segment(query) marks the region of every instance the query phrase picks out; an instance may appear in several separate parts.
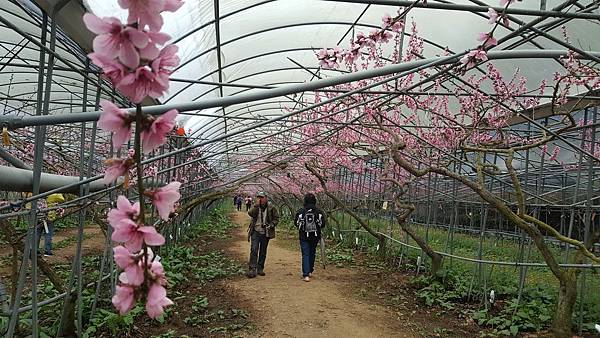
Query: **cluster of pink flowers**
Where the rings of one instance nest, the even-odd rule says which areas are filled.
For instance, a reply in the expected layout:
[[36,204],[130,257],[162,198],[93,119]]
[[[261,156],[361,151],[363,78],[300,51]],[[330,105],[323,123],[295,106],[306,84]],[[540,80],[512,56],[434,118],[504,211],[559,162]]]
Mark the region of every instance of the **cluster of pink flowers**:
[[[470,68],[481,62],[488,61],[486,49],[497,45],[498,43],[497,39],[492,35],[498,22],[498,18],[500,17],[503,25],[508,27],[510,22],[506,14],[499,15],[493,8],[489,8],[487,14],[489,18],[488,23],[493,27],[491,32],[480,32],[476,40],[482,43],[477,49],[469,51],[460,61],[463,64],[468,68]],[[508,7],[510,4],[514,3],[514,0],[500,0],[500,5]]]
[[[124,94],[138,106],[146,96],[158,98],[168,90],[170,73],[179,63],[176,45],[167,45],[160,49],[170,38],[167,34],[160,32],[163,22],[161,11],[175,12],[183,3],[179,0],[119,0],[119,5],[128,11],[127,24],[114,17],[101,18],[89,13],[84,15],[84,21],[87,27],[98,36],[93,41],[94,52],[88,55],[94,63],[102,68],[105,76]],[[123,244],[114,247],[114,260],[123,271],[119,277],[119,283],[111,302],[122,315],[132,309],[139,300],[145,300],[147,314],[152,318],[156,318],[162,314],[165,307],[174,303],[167,296],[165,287],[167,283],[163,267],[153,254],[151,248],[165,244],[165,238],[152,226],[146,224],[145,215],[140,215],[145,197],[150,198],[160,218],[166,221],[174,211],[180,196],[180,182],[171,182],[165,186],[151,191],[140,191],[139,201],[132,204],[124,195],[118,196],[116,207],[108,212],[108,222],[114,230],[111,240]],[[156,174],[155,166],[144,171],[140,160],[143,154],[149,154],[167,141],[167,136],[176,125],[177,110],[170,110],[158,117],[144,115],[138,108],[138,113],[131,113],[107,101],[101,101],[102,111],[97,127],[112,133],[112,145],[118,149],[130,140],[134,123],[141,123],[136,128],[140,133],[141,144],[139,148],[127,150],[125,158],[114,158],[106,160],[107,167],[104,178],[106,185],[125,175],[126,188],[131,168],[136,167],[146,174]]]
[[368,47],[374,48],[377,43],[388,43],[393,36],[389,31],[396,33],[400,33],[404,26],[404,20],[401,16],[401,8],[397,16],[393,18],[387,13],[382,17],[382,24],[381,29],[374,29],[366,35],[362,32],[357,33],[356,37],[350,44],[350,48],[346,49],[334,48],[322,48],[317,54],[320,66],[331,69],[338,68],[340,63],[345,62],[352,65],[358,58],[363,48]]
[[147,96],[158,98],[168,89],[168,80],[173,68],[178,65],[177,47],[173,45],[168,45],[161,50],[157,47],[163,45],[170,39],[169,35],[159,32],[163,21],[160,13],[164,11],[175,11],[184,3],[179,0],[156,0],[152,1],[132,0],[119,0],[120,6],[129,10],[128,24],[122,24],[119,19],[113,17],[101,18],[89,13],[84,14],[83,20],[89,30],[98,35],[93,42],[94,53],[88,55],[94,63],[102,68],[105,74],[120,91],[126,95],[135,103],[139,103]]

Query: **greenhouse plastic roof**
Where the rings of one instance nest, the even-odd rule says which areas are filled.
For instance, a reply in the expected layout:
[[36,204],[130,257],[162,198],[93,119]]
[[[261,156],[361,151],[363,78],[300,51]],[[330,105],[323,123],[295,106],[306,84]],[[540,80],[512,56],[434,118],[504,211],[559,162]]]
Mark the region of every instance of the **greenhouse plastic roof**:
[[[337,76],[342,71],[321,69],[315,54],[319,49],[337,46],[348,47],[351,36],[361,31],[366,32],[381,26],[381,17],[386,13],[395,14],[399,7],[388,4],[409,3],[389,0],[350,0],[340,1],[294,0],[265,1],[249,0],[186,0],[184,6],[176,13],[165,13],[165,30],[180,48],[181,65],[172,75],[171,89],[160,101],[164,103],[180,103],[257,92],[269,88],[309,82],[318,78]],[[477,33],[488,30],[487,6],[499,6],[498,1],[458,0],[451,3],[479,8],[479,12],[434,8],[438,6],[453,6],[449,1],[429,1],[426,8],[416,6],[407,17],[407,28],[415,21],[420,34],[425,40],[424,58],[440,56],[447,49],[452,52],[460,52],[477,47]],[[313,92],[306,92],[195,112],[186,112],[185,128],[201,140],[210,139],[272,117],[281,115],[288,109],[297,109],[303,105],[300,99],[313,96]],[[562,40],[562,25],[566,26],[574,45],[588,51],[600,51],[600,25],[597,21],[558,17],[548,17],[535,27]],[[512,74],[517,66],[533,85],[562,67],[559,63],[551,59],[492,60],[501,71]],[[35,94],[35,90],[28,92],[28,84],[36,81],[36,69],[29,71],[2,72],[2,96],[26,99]],[[30,34],[39,35],[40,18],[26,16],[23,11],[33,12],[40,10],[26,0],[19,0],[22,10],[15,3],[2,2],[3,15],[21,15],[8,19]],[[4,58],[13,57],[15,49],[20,49],[18,57],[33,68],[39,53],[35,46],[19,44],[23,40],[9,28],[2,27]],[[53,95],[53,101],[68,101],[80,94],[83,87],[83,78],[72,72],[56,70],[54,91],[62,93],[60,97]],[[512,39],[493,49],[566,49],[559,44],[528,30],[521,36]],[[86,0],[84,6],[99,16],[116,16],[124,18],[125,11],[119,8],[116,1]],[[511,11],[528,10],[535,11],[551,9],[564,2],[555,0],[527,0],[511,4]],[[83,66],[83,55],[72,54],[74,42],[66,35],[59,38],[56,50],[75,64]],[[272,124],[226,140],[230,142],[239,142],[268,135],[283,125]],[[592,0],[575,1],[562,12],[599,14],[598,5]],[[76,106],[60,105],[50,107],[51,112],[80,111]],[[526,23],[535,20],[539,16],[517,14],[511,16]],[[252,153],[261,152],[261,146],[244,147],[244,152]],[[500,26],[495,35],[500,38],[511,31]],[[215,151],[228,146],[223,142],[213,146]],[[516,46],[512,44],[524,39],[528,40]],[[90,43],[76,42],[85,48]],[[519,26],[513,22],[510,29],[515,29]],[[37,4],[54,2],[37,0]],[[88,97],[91,105],[96,98]],[[103,96],[111,94],[107,89]],[[224,114],[228,119],[218,118]]]

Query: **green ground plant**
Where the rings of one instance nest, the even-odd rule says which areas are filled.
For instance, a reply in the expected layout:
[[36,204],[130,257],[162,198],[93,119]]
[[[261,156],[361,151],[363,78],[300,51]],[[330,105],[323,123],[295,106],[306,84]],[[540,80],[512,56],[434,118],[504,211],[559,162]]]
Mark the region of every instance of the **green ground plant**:
[[[424,303],[431,306],[438,306],[447,310],[466,311],[478,324],[491,329],[494,335],[513,335],[517,332],[529,332],[538,331],[548,328],[551,323],[557,300],[558,282],[546,268],[540,267],[490,266],[446,257],[441,277],[437,279],[421,275],[415,277],[413,284],[416,289],[416,296]],[[427,240],[434,250],[468,258],[495,261],[522,261],[538,263],[544,262],[537,249],[529,250],[530,243],[521,244],[518,239],[494,236],[482,238],[477,235],[433,227],[413,225],[414,231]],[[341,251],[351,256],[352,250],[360,249],[376,258],[378,240],[359,230],[358,224],[348,215],[336,211],[335,216],[342,224],[332,224],[328,230],[329,239],[333,242],[328,257],[332,263]],[[575,307],[573,323],[576,327],[579,323],[579,316],[581,312],[581,327],[583,331],[594,331],[594,324],[600,322],[600,278],[598,271],[590,270],[585,273],[585,285]],[[410,271],[415,271],[418,257],[422,257],[420,270],[422,274],[430,263],[419,250],[396,244],[388,245],[388,258],[398,262],[402,257],[401,266]],[[415,247],[416,243],[400,231],[393,221],[385,220],[369,215],[369,226]],[[564,257],[566,252],[557,246],[552,246],[551,250],[556,257]],[[520,299],[518,295],[521,274],[524,275],[524,285]],[[495,305],[489,304],[489,294],[492,289],[495,294]],[[346,260],[336,261],[337,265],[353,260],[345,256]],[[481,244],[481,258],[477,254]],[[336,233],[333,237],[331,230]]]

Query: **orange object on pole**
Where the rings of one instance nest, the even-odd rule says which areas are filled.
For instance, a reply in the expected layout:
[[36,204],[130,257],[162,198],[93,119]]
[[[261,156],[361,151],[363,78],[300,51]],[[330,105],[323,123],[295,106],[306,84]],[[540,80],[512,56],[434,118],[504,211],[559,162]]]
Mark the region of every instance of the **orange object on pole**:
[[176,132],[178,136],[183,136],[185,135],[185,131],[183,127],[179,127]]

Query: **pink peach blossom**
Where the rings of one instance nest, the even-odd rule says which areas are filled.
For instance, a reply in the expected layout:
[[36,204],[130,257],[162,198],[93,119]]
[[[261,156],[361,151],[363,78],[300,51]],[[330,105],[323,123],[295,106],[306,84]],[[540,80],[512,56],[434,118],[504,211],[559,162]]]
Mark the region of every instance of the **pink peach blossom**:
[[108,185],[113,182],[119,177],[127,174],[129,169],[132,164],[132,159],[124,159],[114,158],[112,159],[108,159],[104,162],[107,164],[103,180],[103,183]]
[[93,47],[95,52],[111,56],[117,56],[122,64],[134,70],[139,65],[140,57],[138,50],[144,48],[148,45],[149,40],[146,33],[130,26],[123,26],[117,18],[111,17],[102,19],[90,13],[86,13],[83,18],[84,21],[89,30],[97,34],[93,41]]
[[172,182],[167,185],[158,189],[151,193],[152,197],[152,201],[158,211],[160,217],[164,220],[168,220],[171,212],[175,211],[174,204],[178,201],[181,196],[179,190],[181,183],[179,182]]
[[481,49],[475,49],[477,50],[472,50],[464,56],[461,58],[460,62],[466,65],[468,66],[466,67],[471,67],[477,64],[477,62],[484,61],[488,60],[486,51]]
[[135,297],[134,295],[135,291],[133,287],[129,285],[125,284],[126,285],[116,285],[116,292],[112,298],[112,302],[115,307],[122,315],[126,313],[132,309],[134,305]]
[[151,31],[156,31],[160,30],[163,24],[163,20],[160,13],[164,8],[164,0],[117,0],[121,8],[128,9],[128,16],[127,23],[132,24],[137,22],[140,28],[145,28],[147,25]]
[[108,100],[101,100],[100,105],[103,109],[98,122],[98,127],[106,131],[113,133],[112,139],[114,148],[119,148],[130,138],[131,132],[131,120],[127,111],[119,108]]
[[485,47],[489,47],[494,46],[498,44],[497,40],[495,39],[491,33],[482,32],[480,33],[479,34],[477,40],[481,42],[483,42],[483,46]]
[[118,0],[119,5],[123,8],[129,10],[128,23],[133,23],[138,22],[141,29],[148,25],[151,31],[159,31],[163,24],[163,20],[160,14],[163,11],[168,11],[173,12],[180,8],[184,3],[180,0]]
[[166,297],[166,289],[162,285],[158,284],[152,284],[149,289],[147,297],[146,308],[149,317],[154,319],[160,316],[164,311],[164,307],[174,304],[170,299]]
[[488,23],[493,25],[494,24],[496,23],[498,17],[498,13],[492,8],[489,8],[487,14],[489,18]]
[[163,82],[156,81],[156,74],[147,67],[143,66],[138,68],[133,72],[128,74],[117,84],[117,88],[130,98],[135,103],[140,103],[147,95],[155,98],[161,97],[168,87]]
[[142,131],[141,135],[143,152],[147,154],[165,142],[166,138],[166,134],[172,130],[175,125],[175,121],[178,111],[174,109],[172,109],[163,114],[154,120],[150,126],[146,129]]
[[120,227],[116,228],[111,238],[115,241],[123,243],[126,248],[131,251],[136,252],[141,250],[144,243],[151,246],[159,246],[164,244],[165,240],[163,236],[159,234],[153,226],[139,226],[133,222],[128,221],[122,223]]
[[156,59],[159,55],[160,51],[156,45],[164,45],[171,37],[167,34],[160,32],[146,32],[150,40],[146,47],[145,47],[140,50],[140,57],[146,60],[152,60]]
[[101,53],[91,53],[87,55],[93,63],[102,68],[104,75],[115,85],[119,83],[127,74],[127,70],[125,66],[112,57]]
[[164,269],[161,263],[157,261],[153,261],[150,266],[149,271],[150,277],[153,281],[150,287],[147,298],[146,309],[148,314],[151,318],[155,318],[159,316],[163,313],[164,307],[174,304],[171,300],[166,297],[166,291],[164,287],[167,283]]
[[140,209],[140,205],[138,201],[132,204],[130,202],[125,196],[121,195],[117,197],[117,207],[112,209],[108,213],[108,220],[110,225],[115,229],[120,227],[125,224],[129,224],[131,220],[135,225],[135,221],[139,215]]
[[141,285],[144,280],[144,270],[141,265],[141,263],[138,256],[133,254],[123,246],[118,246],[113,248],[114,258],[117,265],[124,270],[130,285],[137,286]]

